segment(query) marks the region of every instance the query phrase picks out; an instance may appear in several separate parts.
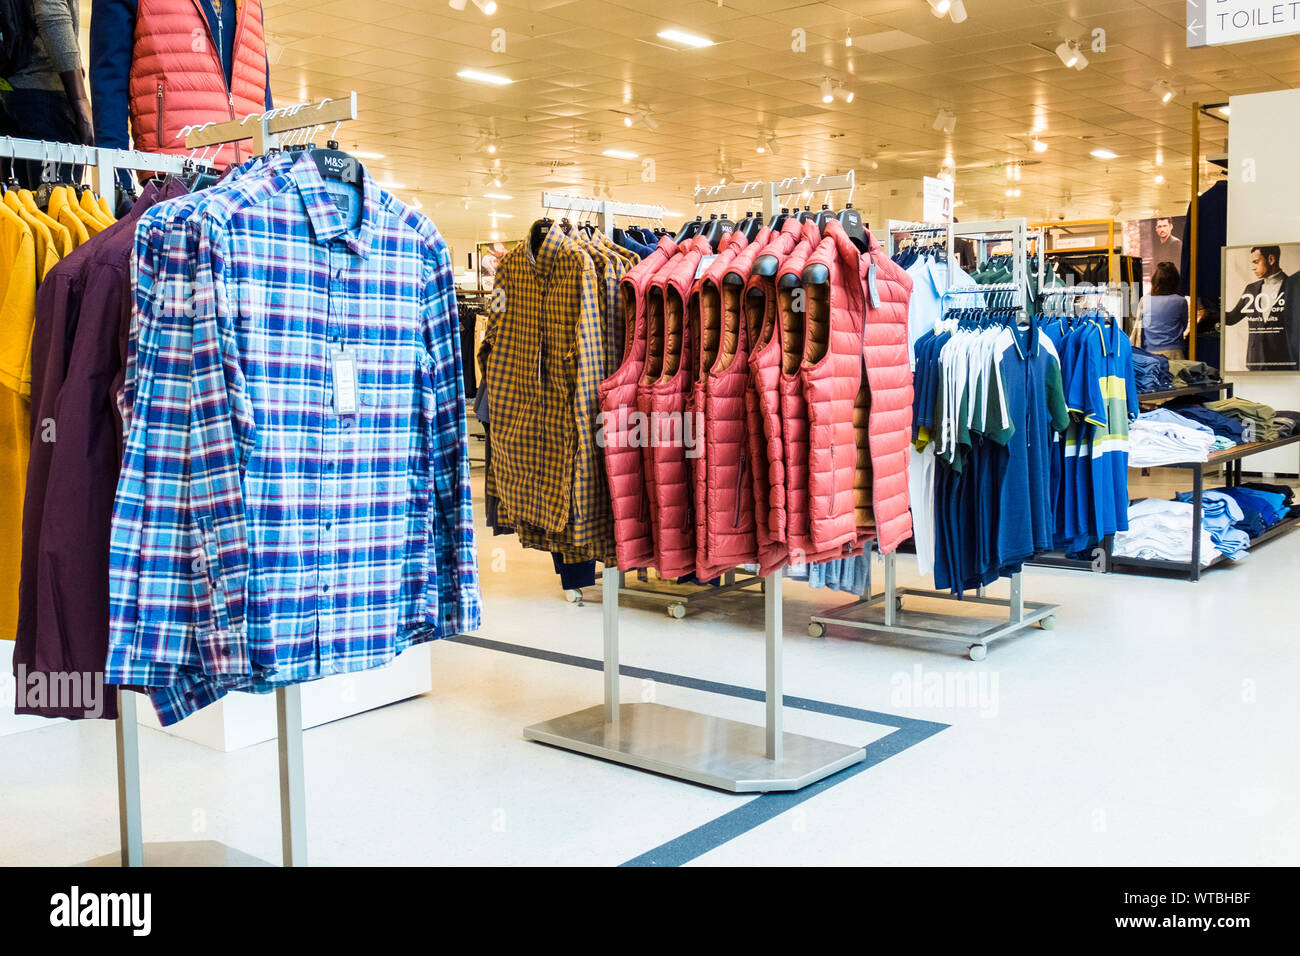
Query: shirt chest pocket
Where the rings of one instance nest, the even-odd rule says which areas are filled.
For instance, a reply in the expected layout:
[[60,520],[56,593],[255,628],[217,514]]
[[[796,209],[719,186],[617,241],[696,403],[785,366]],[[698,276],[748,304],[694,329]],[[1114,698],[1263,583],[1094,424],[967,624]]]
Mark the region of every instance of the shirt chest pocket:
[[425,374],[420,358],[402,346],[388,346],[366,345],[349,350],[355,359],[357,367],[356,374],[359,404],[363,407],[379,410],[418,410],[421,405],[422,384]]

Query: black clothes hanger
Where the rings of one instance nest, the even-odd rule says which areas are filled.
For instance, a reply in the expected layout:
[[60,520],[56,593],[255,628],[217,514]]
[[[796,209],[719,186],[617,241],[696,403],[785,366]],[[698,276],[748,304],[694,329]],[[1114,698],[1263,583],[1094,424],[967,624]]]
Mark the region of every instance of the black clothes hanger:
[[844,210],[839,213],[837,217],[849,238],[859,250],[865,252],[869,247],[869,241],[867,237],[866,226],[862,219],[859,211],[853,208],[852,203],[846,203]]
[[828,204],[822,204],[820,211],[817,213],[815,222],[820,232],[824,235],[826,223],[837,218],[837,214],[832,210]]
[[753,242],[763,228],[764,224],[762,213],[755,213],[751,215],[747,215],[744,227],[744,233],[749,241]]
[[783,207],[778,215],[773,220],[771,227],[773,233],[779,232],[784,224],[790,217],[790,210]]
[[805,206],[802,212],[799,213],[799,219],[801,223],[816,219],[816,214],[812,212],[810,206]]
[[535,257],[554,222],[551,218],[544,216],[543,218],[534,223],[530,230],[529,239],[530,249]]
[[336,180],[355,187],[359,195],[361,186],[361,167],[358,160],[339,149],[339,144],[333,140],[329,140],[325,149],[310,147],[301,147],[308,149],[323,178]]
[[702,216],[696,216],[694,220],[686,222],[678,234],[675,241],[679,243],[698,235],[704,227]]
[[710,221],[704,233],[706,239],[710,244],[714,252],[717,252],[724,237],[734,231],[736,227],[735,223],[724,216],[719,218],[716,214],[710,217]]

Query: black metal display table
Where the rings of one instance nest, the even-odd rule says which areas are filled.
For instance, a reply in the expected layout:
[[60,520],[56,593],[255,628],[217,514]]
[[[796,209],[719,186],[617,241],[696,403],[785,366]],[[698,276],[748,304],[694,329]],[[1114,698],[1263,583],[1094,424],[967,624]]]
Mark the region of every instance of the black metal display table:
[[[1225,484],[1230,487],[1241,485],[1242,460],[1253,455],[1300,443],[1300,432],[1276,440],[1243,444],[1211,453],[1205,462],[1184,462],[1155,466],[1192,470],[1192,492],[1193,520],[1190,562],[1148,559],[1110,554],[1108,560],[1109,568],[1121,568],[1185,571],[1190,581],[1198,581],[1201,573],[1201,533],[1203,513],[1203,473],[1205,469],[1225,465]],[[1300,525],[1300,518],[1289,518],[1271,527],[1251,540],[1251,548]],[[1225,559],[1219,554],[1205,566],[1212,566]]]

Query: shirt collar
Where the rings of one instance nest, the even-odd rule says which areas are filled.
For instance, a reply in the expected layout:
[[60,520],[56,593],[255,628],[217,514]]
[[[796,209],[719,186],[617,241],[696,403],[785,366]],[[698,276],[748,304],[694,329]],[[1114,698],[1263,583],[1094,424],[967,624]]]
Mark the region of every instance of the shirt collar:
[[[535,255],[532,250],[531,241],[525,244],[529,254],[529,260],[543,279],[548,278],[558,259],[561,252],[570,248],[571,240],[565,235],[558,222],[552,222],[544,240]],[[529,233],[531,237],[532,231],[530,227]]]
[[341,236],[352,251],[363,259],[368,259],[374,240],[374,225],[375,213],[381,200],[380,191],[367,170],[362,167],[362,208],[360,222],[355,231],[349,229],[309,151],[304,150],[289,171],[303,201],[316,241],[322,244]]

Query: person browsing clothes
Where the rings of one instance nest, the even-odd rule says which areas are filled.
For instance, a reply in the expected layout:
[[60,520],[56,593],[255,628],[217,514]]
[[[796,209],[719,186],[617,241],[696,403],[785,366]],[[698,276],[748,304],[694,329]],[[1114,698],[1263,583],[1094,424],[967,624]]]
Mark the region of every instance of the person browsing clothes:
[[1172,261],[1162,261],[1157,264],[1152,280],[1151,293],[1142,302],[1142,339],[1145,350],[1173,359],[1182,359],[1186,357],[1185,344],[1188,333],[1189,316],[1187,299],[1177,292],[1179,285],[1179,273]]

